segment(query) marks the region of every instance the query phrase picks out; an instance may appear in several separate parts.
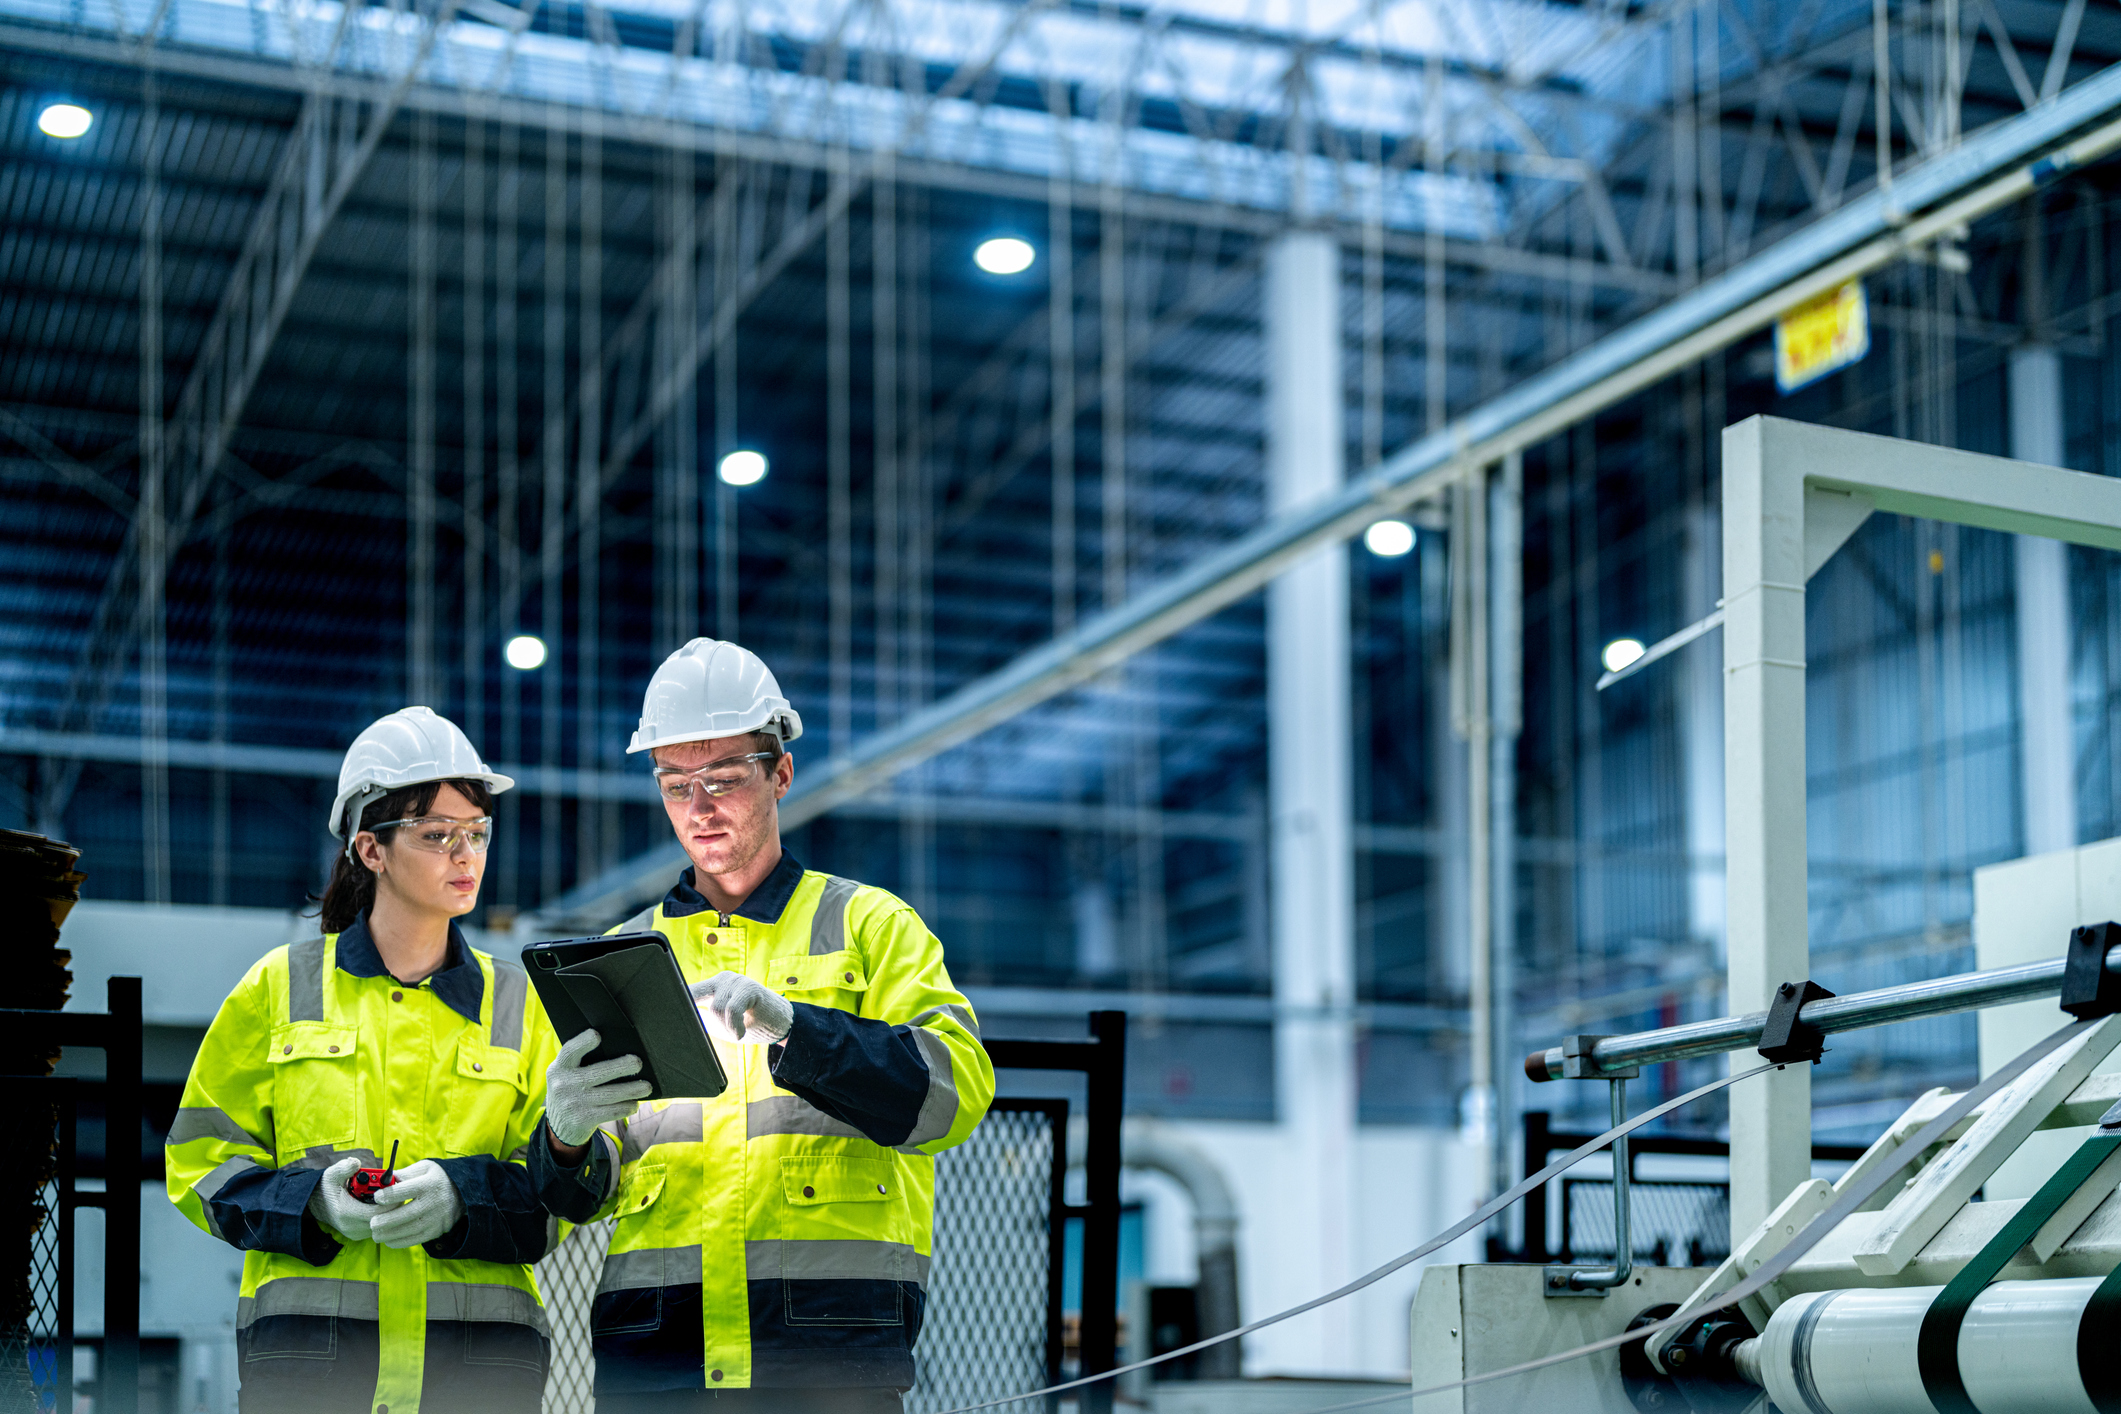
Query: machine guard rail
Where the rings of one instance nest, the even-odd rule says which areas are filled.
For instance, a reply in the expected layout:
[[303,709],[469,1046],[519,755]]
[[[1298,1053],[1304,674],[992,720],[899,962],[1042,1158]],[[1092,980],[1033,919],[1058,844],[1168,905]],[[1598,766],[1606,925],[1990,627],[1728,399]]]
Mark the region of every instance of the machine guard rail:
[[[1828,1034],[2060,995],[2067,961],[2058,957],[2048,961],[1950,976],[1807,1002],[1797,1014],[1803,1024]],[[1751,1049],[1759,1044],[1769,1013],[1728,1016],[1637,1033],[1578,1040],[1593,1042],[1576,1057],[1584,1078],[1614,1078],[1636,1067]],[[1535,1084],[1564,1077],[1564,1046],[1530,1052],[1525,1061],[1525,1073]],[[2121,947],[2106,953],[2106,972],[2121,975]]]

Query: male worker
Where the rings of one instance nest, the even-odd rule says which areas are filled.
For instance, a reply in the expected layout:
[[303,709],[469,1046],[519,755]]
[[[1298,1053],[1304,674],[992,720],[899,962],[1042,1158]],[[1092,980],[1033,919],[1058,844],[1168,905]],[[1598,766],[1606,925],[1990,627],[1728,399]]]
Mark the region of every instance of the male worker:
[[805,869],[781,848],[777,804],[793,783],[792,743],[802,724],[763,662],[734,643],[693,639],[655,672],[628,753],[650,752],[663,806],[691,863],[664,899],[613,931],[660,930],[670,943],[715,1036],[731,1083],[719,1098],[641,1101],[636,1057],[581,1064],[600,1039],[591,1031],[569,1040],[550,1069],[544,1134],[531,1144],[533,1177],[548,1208],[570,1221],[617,1216],[591,1319],[599,1414],[738,1409],[763,1414],[896,1414],[913,1375],[931,1241],[935,1154],[965,1139],[987,1110],[995,1082],[970,1006],[948,977],[941,945],[910,907],[884,890]]

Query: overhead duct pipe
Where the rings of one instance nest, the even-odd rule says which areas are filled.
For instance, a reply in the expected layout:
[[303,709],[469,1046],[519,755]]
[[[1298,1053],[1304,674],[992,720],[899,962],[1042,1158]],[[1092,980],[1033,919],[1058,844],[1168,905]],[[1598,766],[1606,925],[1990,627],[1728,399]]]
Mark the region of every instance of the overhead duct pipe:
[[[1239,1218],[1237,1204],[1219,1165],[1204,1151],[1169,1128],[1150,1120],[1128,1119],[1122,1125],[1122,1166],[1163,1173],[1186,1191],[1193,1207],[1198,1269],[1196,1305],[1201,1340],[1233,1330],[1241,1324],[1236,1241]],[[1241,1373],[1241,1342],[1228,1341],[1200,1353],[1199,1377],[1212,1380],[1237,1379]]]
[[[805,768],[781,807],[783,827],[794,828],[886,783],[895,775],[1076,686],[1257,590],[1323,544],[1352,537],[1383,516],[1440,493],[1463,472],[1532,445],[1767,326],[1794,306],[1918,250],[2121,146],[2121,64],[2088,78],[2054,99],[1974,134],[1955,149],[1896,174],[1890,194],[1875,190],[1430,434],[1309,505],[1285,512],[1163,581],[830,759]],[[685,860],[674,842],[626,861],[562,894],[524,921],[531,928],[604,923],[665,887]]]

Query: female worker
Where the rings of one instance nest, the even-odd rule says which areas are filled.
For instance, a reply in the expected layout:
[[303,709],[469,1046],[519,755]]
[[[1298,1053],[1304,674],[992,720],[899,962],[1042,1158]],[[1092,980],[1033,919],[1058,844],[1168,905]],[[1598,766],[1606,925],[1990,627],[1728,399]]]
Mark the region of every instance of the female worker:
[[[544,1077],[558,1046],[522,969],[470,949],[453,922],[476,906],[492,826],[491,797],[514,783],[486,767],[460,729],[425,707],[409,707],[373,723],[348,749],[328,827],[344,843],[321,901],[322,937],[278,948],[254,965],[221,1007],[200,1048],[167,1142],[167,1192],[191,1221],[246,1253],[236,1319],[241,1411],[373,1414],[537,1411],[545,1378],[548,1333],[530,1267],[554,1246],[558,1229],[535,1198],[520,1159],[544,1107]],[[396,1150],[395,1182],[366,1201],[352,1189],[358,1169],[382,1169]]]

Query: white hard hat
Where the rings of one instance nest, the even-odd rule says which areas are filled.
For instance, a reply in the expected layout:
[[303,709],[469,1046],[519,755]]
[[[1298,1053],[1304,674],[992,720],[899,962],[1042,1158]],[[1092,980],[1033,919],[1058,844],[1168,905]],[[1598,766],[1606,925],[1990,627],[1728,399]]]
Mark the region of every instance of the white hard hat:
[[350,842],[363,809],[383,795],[404,787],[446,780],[470,779],[483,781],[495,794],[513,787],[514,779],[488,769],[464,733],[455,724],[424,706],[411,706],[385,716],[361,732],[346,752],[328,827],[336,837]]
[[760,730],[773,731],[785,745],[802,735],[801,719],[780,691],[774,675],[756,655],[736,644],[698,637],[677,650],[657,670],[648,686],[639,725],[628,746],[628,754],[679,743],[722,738]]

